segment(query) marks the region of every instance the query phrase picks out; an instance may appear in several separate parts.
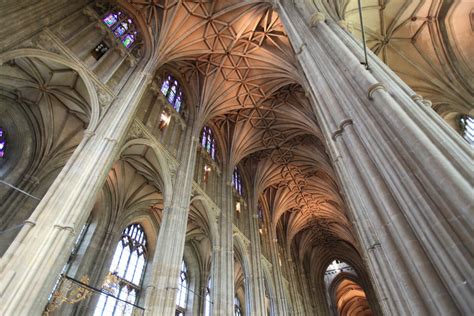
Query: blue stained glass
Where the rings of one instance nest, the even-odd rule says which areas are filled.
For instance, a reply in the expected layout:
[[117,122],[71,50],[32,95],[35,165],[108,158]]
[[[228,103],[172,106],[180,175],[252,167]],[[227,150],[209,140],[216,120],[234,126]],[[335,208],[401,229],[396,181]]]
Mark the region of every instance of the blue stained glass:
[[206,137],[207,132],[207,128],[205,127],[204,127],[202,135],[202,136],[201,144],[204,148],[206,144],[207,135]]
[[216,156],[215,149],[215,145],[216,144],[212,143],[211,151],[210,153],[213,160],[215,160]]
[[211,141],[212,141],[210,133],[208,133],[207,138],[206,147],[206,151],[207,149],[208,153],[211,153]]
[[168,102],[172,104],[174,104],[174,100],[176,95],[176,81],[175,81],[169,92],[168,98]]
[[103,19],[103,21],[109,28],[117,22],[117,15],[112,13],[111,13]]
[[123,25],[127,25],[123,23],[117,27],[114,31],[114,34],[118,37],[122,36],[125,32],[126,31],[126,27]]
[[174,107],[177,112],[181,111],[180,110],[181,105],[182,101],[182,92],[179,92],[175,101]]
[[166,96],[167,92],[168,92],[171,78],[169,75],[168,77],[163,83],[161,88],[161,92]]

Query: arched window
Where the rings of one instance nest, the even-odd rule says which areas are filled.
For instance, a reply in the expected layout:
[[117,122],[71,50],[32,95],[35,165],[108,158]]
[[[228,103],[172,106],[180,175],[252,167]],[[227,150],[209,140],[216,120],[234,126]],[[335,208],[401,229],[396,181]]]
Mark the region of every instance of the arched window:
[[200,139],[201,143],[201,145],[210,155],[213,160],[216,160],[217,155],[216,148],[216,142],[211,128],[207,126],[205,126],[202,130]]
[[462,135],[465,140],[471,145],[474,146],[474,118],[468,115],[462,115],[460,119],[460,123],[462,131]]
[[180,112],[182,106],[183,100],[183,93],[179,83],[172,75],[168,75],[162,84],[161,91],[162,93],[177,112]]
[[137,41],[138,33],[136,26],[132,19],[127,15],[123,11],[115,10],[105,15],[102,20],[105,25],[111,30],[115,37],[119,39],[126,48],[132,48]]
[[210,316],[211,314],[211,291],[210,293],[211,285],[211,281],[209,278],[208,283],[208,284],[205,290],[204,301],[204,310],[203,315],[206,316]]
[[264,221],[264,217],[263,208],[260,203],[258,203],[257,208],[257,214],[260,228],[263,225]]
[[0,127],[0,158],[3,158],[5,155],[6,142],[5,133],[3,129],[3,128]]
[[96,307],[94,314],[98,316],[109,315],[132,315],[133,310],[133,306],[122,301],[134,304],[139,296],[141,288],[141,281],[146,265],[146,238],[144,230],[140,224],[133,224],[124,229],[120,240],[117,245],[109,271],[118,278],[118,284],[110,290],[110,294],[123,300],[119,301],[109,296],[102,294]]
[[237,297],[234,297],[234,316],[242,316],[242,311],[240,301]]
[[236,190],[240,195],[243,195],[242,183],[240,173],[237,167],[235,167],[233,174],[232,180],[232,184]]
[[180,315],[184,315],[186,308],[188,295],[189,279],[187,268],[186,264],[185,263],[183,259],[181,266],[181,269],[180,274],[178,278],[178,291],[176,299],[176,304],[177,308],[176,312],[176,316]]

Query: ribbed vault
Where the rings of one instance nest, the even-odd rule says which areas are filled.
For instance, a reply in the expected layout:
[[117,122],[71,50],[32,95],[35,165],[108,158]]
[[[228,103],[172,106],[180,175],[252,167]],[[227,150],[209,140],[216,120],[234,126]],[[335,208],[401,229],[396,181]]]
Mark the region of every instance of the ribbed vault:
[[248,192],[266,204],[271,214],[269,218],[274,235],[283,233],[285,237],[278,242],[289,251],[298,254],[298,261],[303,262],[310,254],[310,248],[322,243],[329,246],[344,241],[353,244],[354,240],[335,179],[335,175],[326,152],[321,131],[305,92],[301,85],[304,81],[298,69],[294,54],[278,15],[267,2],[247,1],[164,1],[157,4],[153,1],[129,1],[156,32],[155,37],[158,63],[162,66],[172,67],[182,74],[193,93],[187,96],[186,104],[194,107],[196,133],[205,124],[212,126],[218,136],[220,156],[227,169],[223,171],[229,175],[238,164],[243,175],[253,174]]
[[[368,47],[405,81],[413,89],[419,94],[432,102],[433,108],[455,128],[459,130],[459,124],[455,119],[461,114],[474,114],[474,70],[471,61],[474,55],[473,36],[474,25],[471,16],[474,7],[471,1],[411,0],[371,0],[361,2],[367,43]],[[323,10],[357,37],[362,38],[357,0],[312,0],[309,10]]]

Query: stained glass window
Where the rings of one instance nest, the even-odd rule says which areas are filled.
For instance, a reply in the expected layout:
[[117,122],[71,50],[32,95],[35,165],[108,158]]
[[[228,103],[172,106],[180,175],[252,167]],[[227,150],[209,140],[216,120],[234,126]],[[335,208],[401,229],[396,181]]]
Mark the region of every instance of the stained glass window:
[[170,84],[171,78],[170,74],[163,82],[161,89],[162,94],[166,96],[168,92]]
[[174,105],[175,98],[176,94],[177,87],[177,83],[175,80],[169,91],[168,96],[168,101],[169,103]]
[[164,81],[163,81],[161,89],[162,94],[166,97],[167,100],[173,107],[177,112],[180,112],[183,101],[183,93],[179,83],[172,75],[168,75]]
[[124,13],[119,11],[115,12],[112,12],[106,15],[102,20],[107,27],[113,32],[114,36],[120,40],[125,47],[130,48],[136,42],[136,38],[138,33],[134,24],[133,20]]
[[234,170],[232,180],[232,184],[238,193],[241,195],[243,194],[241,177],[239,171],[237,167]]
[[234,316],[242,316],[242,311],[240,301],[236,296],[234,299]]
[[215,138],[214,138],[212,129],[205,125],[201,133],[201,145],[210,155],[213,160],[216,160],[216,143]]
[[3,158],[5,156],[6,140],[5,135],[5,131],[0,126],[0,158]]
[[128,34],[124,37],[123,42],[124,46],[126,46],[128,48],[134,43],[135,39],[135,35],[133,34]]
[[119,11],[117,14],[111,13],[104,18],[103,21],[108,27],[110,27],[114,25],[117,21],[119,16],[117,15],[121,13]]
[[110,267],[110,272],[118,277],[119,283],[117,287],[113,288],[109,294],[124,300],[120,301],[104,294],[100,297],[94,313],[95,316],[112,315],[132,315],[133,310],[133,306],[124,302],[123,301],[135,304],[137,298],[140,290],[141,281],[146,264],[146,238],[144,230],[140,224],[132,224],[126,228],[122,233],[122,237],[118,243]]
[[183,315],[186,309],[187,299],[188,296],[189,278],[186,264],[185,263],[183,259],[181,266],[181,269],[180,274],[178,278],[178,291],[176,299],[177,311],[183,313]]

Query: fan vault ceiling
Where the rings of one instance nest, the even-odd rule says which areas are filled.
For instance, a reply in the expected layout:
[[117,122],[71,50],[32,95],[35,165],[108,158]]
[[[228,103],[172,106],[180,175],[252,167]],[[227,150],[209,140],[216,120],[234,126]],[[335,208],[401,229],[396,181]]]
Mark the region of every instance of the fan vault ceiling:
[[[159,65],[170,65],[179,71],[188,82],[190,91],[186,100],[197,126],[210,125],[219,132],[219,147],[223,161],[228,162],[229,174],[238,163],[246,174],[254,174],[249,185],[271,211],[271,225],[285,238],[284,245],[302,260],[316,247],[335,245],[342,240],[354,245],[354,239],[329,159],[325,152],[324,141],[310,104],[300,83],[305,82],[301,76],[290,44],[278,15],[267,2],[232,0],[224,1],[129,0],[121,3],[146,22]],[[456,53],[463,57],[459,64],[453,66],[448,54],[441,55],[434,35],[440,35],[440,23],[432,23],[441,15],[454,17],[464,5],[460,4],[451,12],[439,1],[417,1],[403,0],[391,1],[365,1],[364,12],[367,23],[368,45],[378,55],[417,91],[434,102],[436,106],[448,106],[450,111],[465,112],[472,108],[472,95],[468,92],[473,82],[458,74],[470,70],[465,57],[472,53],[472,47],[463,44],[463,34],[443,34],[457,42]],[[323,8],[337,20],[346,20],[355,34],[359,33],[356,0],[322,1],[308,1],[308,6]],[[299,249],[290,249],[297,244]]]

